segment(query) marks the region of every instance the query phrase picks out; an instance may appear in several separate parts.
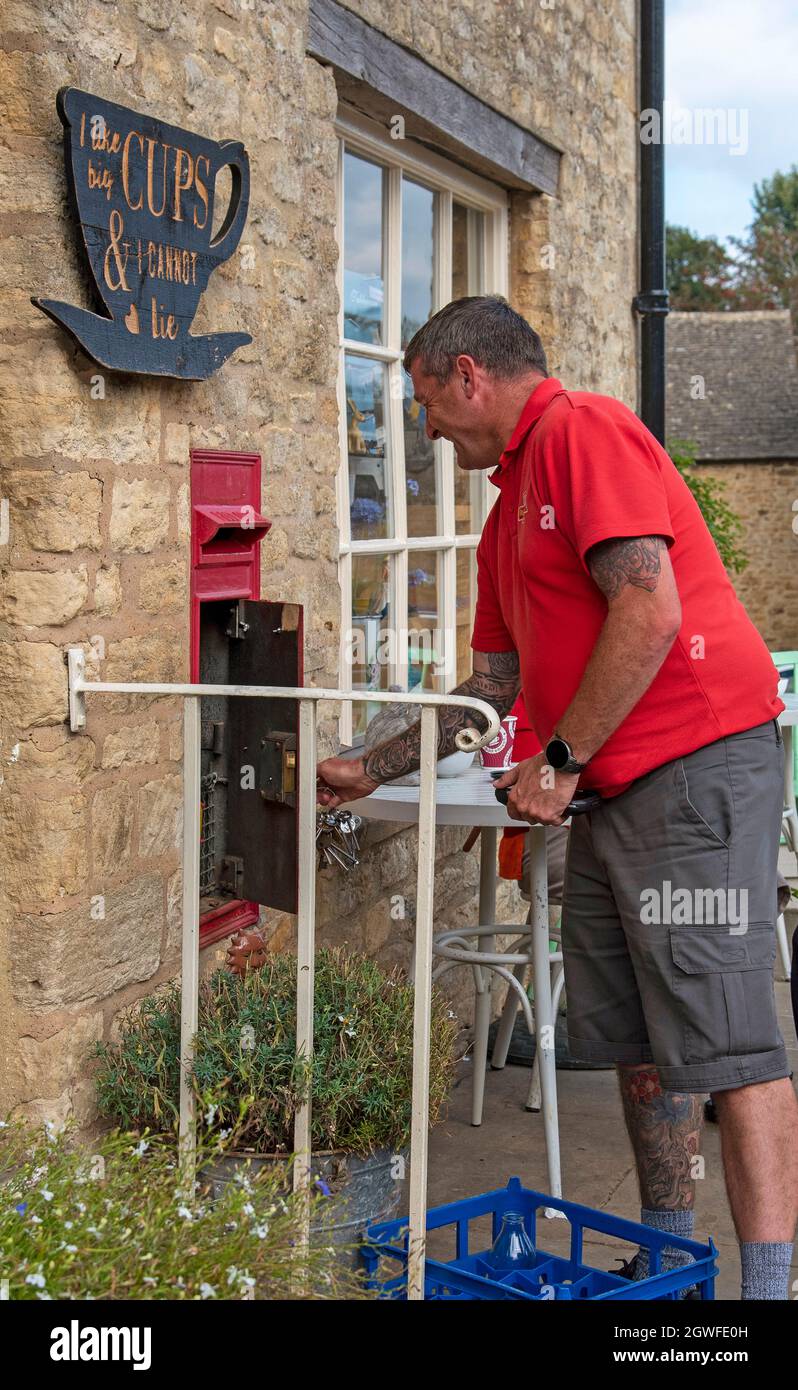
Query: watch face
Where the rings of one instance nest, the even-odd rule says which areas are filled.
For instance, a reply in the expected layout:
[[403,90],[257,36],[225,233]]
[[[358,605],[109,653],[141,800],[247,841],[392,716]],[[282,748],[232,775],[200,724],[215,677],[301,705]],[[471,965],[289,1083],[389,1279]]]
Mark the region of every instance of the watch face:
[[556,770],[562,769],[568,761],[570,756],[570,749],[563,739],[553,738],[547,746],[546,753],[549,764]]

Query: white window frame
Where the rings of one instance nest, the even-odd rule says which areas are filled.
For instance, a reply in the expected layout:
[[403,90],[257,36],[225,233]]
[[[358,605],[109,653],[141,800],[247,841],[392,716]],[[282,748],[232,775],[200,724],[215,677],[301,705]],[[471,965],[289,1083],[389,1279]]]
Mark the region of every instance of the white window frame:
[[[401,371],[400,317],[401,261],[401,178],[404,174],[438,193],[437,260],[433,296],[433,312],[451,299],[451,208],[453,200],[486,214],[484,254],[485,292],[507,295],[508,271],[508,204],[505,190],[408,140],[394,140],[387,129],[351,109],[341,108],[335,127],[339,138],[337,230],[338,245],[339,341],[338,401],[341,460],[337,486],[341,604],[339,688],[352,690],[352,673],[347,641],[352,625],[352,554],[376,554],[393,556],[390,610],[395,630],[402,634],[408,627],[408,556],[415,551],[435,551],[441,554],[438,583],[438,619],[446,644],[456,642],[456,567],[458,550],[475,548],[480,532],[456,535],[454,507],[454,450],[448,440],[435,442],[441,532],[435,537],[408,537],[405,487],[396,482],[404,472],[402,401],[398,381]],[[349,482],[344,364],[348,354],[385,362],[388,378],[385,404],[394,510],[393,537],[352,541],[350,531]],[[343,249],[343,168],[344,148],[385,166],[384,180],[383,267],[385,287],[384,342],[378,345],[344,338]],[[406,688],[408,675],[406,652],[402,646],[390,671],[390,683]],[[346,703],[340,717],[339,732],[342,743],[352,744],[352,704]],[[481,524],[487,511],[487,476],[480,472],[477,495]]]

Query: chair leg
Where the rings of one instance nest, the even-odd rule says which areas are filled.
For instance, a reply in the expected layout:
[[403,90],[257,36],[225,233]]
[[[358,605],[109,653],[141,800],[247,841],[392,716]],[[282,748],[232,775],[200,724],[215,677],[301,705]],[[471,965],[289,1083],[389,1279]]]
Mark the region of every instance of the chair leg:
[[779,914],[777,918],[776,927],[776,932],[783,970],[783,979],[789,981],[791,978],[791,962],[789,941],[787,934],[785,918],[783,914]]
[[[510,985],[498,1027],[491,1059],[491,1068],[495,1070],[503,1069],[506,1062],[515,1022],[521,1003],[515,990]],[[528,968],[527,963],[515,965],[513,972],[516,979],[523,985],[526,972]],[[521,942],[518,949],[522,949]]]
[[472,1125],[476,1127],[481,1126],[487,1065],[488,1037],[490,1021],[492,972],[476,967],[475,976],[479,973],[482,977],[482,986],[477,988],[475,1003],[475,1019],[473,1052],[472,1107]]

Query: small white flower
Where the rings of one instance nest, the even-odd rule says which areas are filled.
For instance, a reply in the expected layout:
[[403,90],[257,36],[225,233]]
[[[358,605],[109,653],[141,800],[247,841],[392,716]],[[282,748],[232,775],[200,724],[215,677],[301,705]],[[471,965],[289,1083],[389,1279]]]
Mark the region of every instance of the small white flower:
[[219,1136],[221,1140],[225,1140],[228,1138],[232,1131],[230,1128],[226,1128],[219,1131]]
[[268,1234],[269,1228],[269,1223],[263,1223],[252,1228],[252,1233],[256,1235],[260,1239],[265,1239]]
[[74,1223],[71,1221],[66,1221],[62,1224],[64,1225],[64,1229],[69,1230],[73,1228]]
[[353,1028],[349,1027],[344,1030],[347,1036],[351,1037],[355,1037],[357,1036],[356,1032]]
[[211,1104],[206,1112],[205,1121],[206,1125],[210,1127],[214,1122],[218,1108],[215,1104]]
[[[216,1293],[215,1288],[207,1282],[203,1282],[200,1286],[199,1292],[201,1297],[203,1300],[216,1297]],[[178,1284],[179,1287],[185,1287],[181,1280]]]
[[255,1210],[251,1203],[247,1202],[242,1209],[243,1213],[248,1216],[251,1217],[255,1215]]
[[0,1120],[0,1129],[4,1129],[4,1128],[8,1127],[7,1122]]
[[45,1277],[40,1273],[26,1275],[25,1283],[41,1289],[45,1288]]
[[148,1141],[142,1139],[133,1150],[133,1156],[140,1157],[150,1148]]
[[183,1205],[177,1208],[177,1215],[189,1221],[193,1220],[193,1214],[190,1209]]
[[33,1214],[30,1218],[31,1224],[43,1224],[42,1219],[37,1215]]
[[53,1192],[45,1188],[41,1189],[41,1194],[44,1200],[48,1202],[52,1200],[53,1196]]
[[157,1279],[152,1276],[143,1276],[142,1282],[149,1285],[157,1285]]
[[81,1214],[85,1214],[86,1210],[85,1204],[81,1202],[76,1202],[76,1206],[78,1210]]
[[69,1253],[77,1253],[78,1247],[73,1244],[68,1244],[63,1248]]

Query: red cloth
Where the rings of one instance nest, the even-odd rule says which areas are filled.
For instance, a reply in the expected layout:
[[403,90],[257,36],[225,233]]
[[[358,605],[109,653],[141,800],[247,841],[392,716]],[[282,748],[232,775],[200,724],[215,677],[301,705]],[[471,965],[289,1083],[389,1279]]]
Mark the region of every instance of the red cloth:
[[525,704],[538,740],[545,744],[571,702],[607,614],[607,602],[590,576],[585,558],[590,546],[613,537],[656,535],[666,538],[682,606],[682,628],[650,688],[594,757],[579,782],[610,797],[652,769],[715,740],[773,718],[784,706],[777,693],[777,674],[766,647],[738,599],[693,496],[664,449],[625,405],[609,397],[565,390],[557,379],[546,379],[529,397],[498,467],[490,476],[501,493],[488,517],[478,549],[478,594],[472,648],[482,651],[518,650]]

